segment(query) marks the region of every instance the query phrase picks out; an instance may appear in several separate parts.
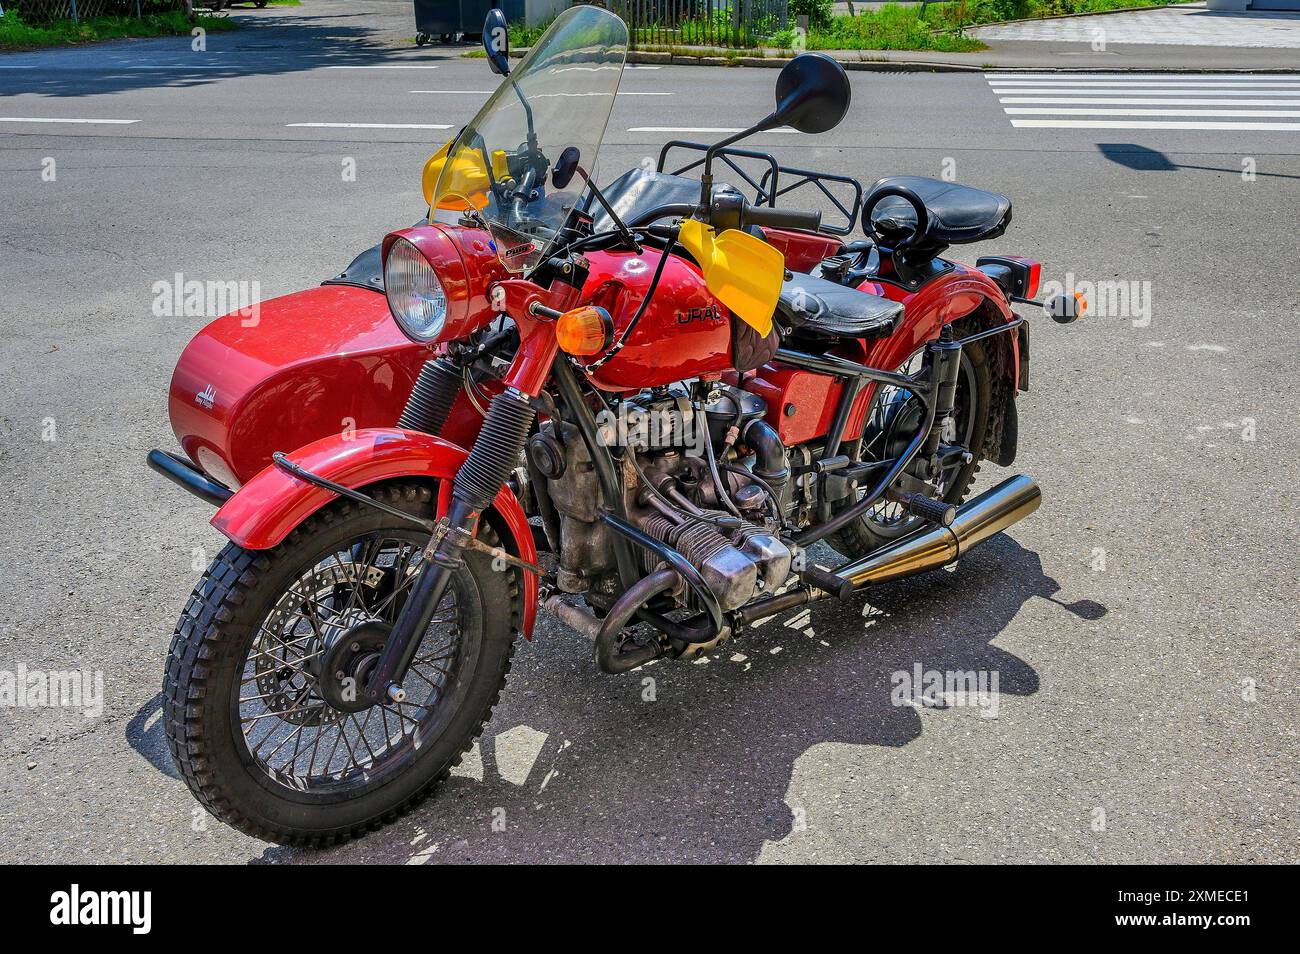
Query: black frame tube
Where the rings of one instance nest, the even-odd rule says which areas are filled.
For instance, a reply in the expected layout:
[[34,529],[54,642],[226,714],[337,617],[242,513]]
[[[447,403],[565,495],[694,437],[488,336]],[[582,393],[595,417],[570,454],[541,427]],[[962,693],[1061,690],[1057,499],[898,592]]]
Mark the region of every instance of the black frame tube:
[[863,514],[878,501],[911,462],[934,429],[936,385],[932,378],[918,379],[892,372],[881,371],[832,355],[813,355],[787,349],[778,349],[774,360],[826,374],[856,379],[860,383],[865,380],[906,389],[920,399],[926,410],[925,420],[914,438],[885,474],[857,503],[832,518],[807,529],[793,538],[796,544],[805,547],[822,539]]
[[148,466],[180,487],[211,504],[220,507],[234,495],[233,491],[204,474],[189,462],[172,453],[155,449],[150,451],[147,457]]

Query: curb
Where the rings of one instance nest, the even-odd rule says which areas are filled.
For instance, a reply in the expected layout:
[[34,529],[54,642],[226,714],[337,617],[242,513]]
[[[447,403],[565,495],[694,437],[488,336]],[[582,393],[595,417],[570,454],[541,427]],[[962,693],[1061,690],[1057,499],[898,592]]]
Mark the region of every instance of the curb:
[[[628,64],[707,66],[763,68],[781,68],[793,58],[785,56],[759,57],[748,56],[734,57],[672,54],[661,52],[647,52],[629,51],[626,60]],[[977,65],[883,60],[837,60],[847,71],[936,72],[983,72],[985,68]]]
[[[1237,75],[1300,75],[1300,68],[1269,67],[1259,68],[1209,68],[1148,66],[1114,67],[999,66],[899,60],[846,60],[835,58],[848,71],[891,72],[976,73],[990,72],[1005,73],[1062,73],[1115,74],[1140,73],[1205,75],[1210,74]],[[758,57],[747,56],[735,57],[673,54],[662,52],[640,52],[628,51],[626,62],[632,64],[707,66],[764,68],[781,68],[793,58],[784,56]]]

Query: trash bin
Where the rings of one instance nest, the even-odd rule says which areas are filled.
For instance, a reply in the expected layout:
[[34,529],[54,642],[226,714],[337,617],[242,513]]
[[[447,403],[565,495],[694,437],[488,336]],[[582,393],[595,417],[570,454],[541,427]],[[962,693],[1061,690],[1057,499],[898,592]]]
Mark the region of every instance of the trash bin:
[[495,6],[500,7],[510,22],[523,20],[526,0],[431,0],[414,0],[414,10],[417,32],[416,41],[419,46],[439,38],[443,42],[452,42],[459,33],[469,40],[477,42],[481,37],[482,26],[488,10]]

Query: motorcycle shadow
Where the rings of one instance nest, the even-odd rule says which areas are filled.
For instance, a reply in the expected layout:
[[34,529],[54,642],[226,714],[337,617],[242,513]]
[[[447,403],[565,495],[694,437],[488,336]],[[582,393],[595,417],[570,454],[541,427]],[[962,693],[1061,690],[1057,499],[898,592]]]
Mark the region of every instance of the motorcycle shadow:
[[[541,624],[533,642],[520,649],[500,705],[476,748],[436,796],[390,827],[323,854],[271,846],[255,863],[316,862],[488,862],[601,863],[749,862],[804,823],[813,828],[844,779],[825,776],[827,759],[799,760],[821,743],[902,748],[923,731],[917,704],[898,701],[901,676],[921,670],[997,673],[996,696],[1030,696],[1039,690],[1039,675],[1028,662],[990,644],[1031,598],[1040,596],[1084,620],[1097,620],[1107,609],[1089,600],[1066,604],[1055,598],[1059,585],[1043,572],[1038,556],[1002,535],[969,556],[958,571],[932,573],[872,591],[870,604],[824,602],[791,616],[770,621],[718,651],[705,663],[660,662],[618,678],[594,672],[587,642],[550,622]],[[860,753],[850,753],[854,774],[878,770]],[[801,805],[799,790],[812,786],[826,794]],[[828,753],[843,766],[844,753]]]

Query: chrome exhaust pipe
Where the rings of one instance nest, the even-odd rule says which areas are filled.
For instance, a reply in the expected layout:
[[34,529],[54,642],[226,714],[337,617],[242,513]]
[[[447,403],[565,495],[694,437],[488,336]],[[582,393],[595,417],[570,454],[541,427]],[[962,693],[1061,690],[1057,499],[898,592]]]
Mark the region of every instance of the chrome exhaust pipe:
[[837,576],[850,582],[855,590],[871,584],[894,580],[941,567],[956,561],[968,550],[1033,513],[1041,503],[1041,492],[1035,480],[1027,475],[1017,475],[1006,480],[960,506],[950,527],[936,526],[901,539],[886,547],[836,570]]

